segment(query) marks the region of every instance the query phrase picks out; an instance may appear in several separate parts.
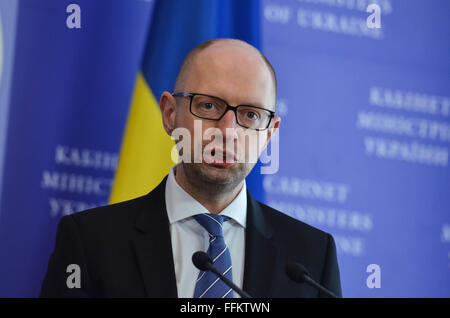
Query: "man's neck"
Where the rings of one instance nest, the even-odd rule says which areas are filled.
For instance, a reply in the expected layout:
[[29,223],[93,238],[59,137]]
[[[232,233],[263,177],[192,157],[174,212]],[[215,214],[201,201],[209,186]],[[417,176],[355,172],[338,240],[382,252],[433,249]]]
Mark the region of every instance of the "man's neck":
[[188,181],[188,180],[181,165],[177,165],[174,169],[174,173],[175,179],[179,186],[201,204],[210,212],[213,214],[218,214],[222,211],[237,197],[241,190],[244,184],[244,180],[237,186],[230,190],[224,191],[222,192],[218,191],[213,193],[204,190],[209,188],[207,187],[198,187]]

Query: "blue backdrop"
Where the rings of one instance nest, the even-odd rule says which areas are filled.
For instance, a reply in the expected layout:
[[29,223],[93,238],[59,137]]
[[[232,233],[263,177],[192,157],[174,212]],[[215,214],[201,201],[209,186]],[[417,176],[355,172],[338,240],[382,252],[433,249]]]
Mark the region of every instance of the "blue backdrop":
[[[263,49],[277,70],[280,83],[278,104],[282,117],[280,132],[280,171],[275,175],[265,176],[266,199],[268,204],[333,234],[337,243],[344,297],[450,297],[450,175],[448,149],[450,138],[450,21],[448,17],[449,1],[376,1],[265,0],[262,7]],[[379,3],[381,10],[381,29],[368,29],[366,7],[369,2]],[[370,264],[378,264],[381,272],[381,288],[368,288],[366,281],[370,274],[365,271]]]
[[[250,183],[250,190],[264,202],[292,216],[331,233],[336,239],[344,297],[450,297],[450,175],[448,149],[450,138],[450,19],[450,3],[445,0],[384,0],[334,1],[312,0],[212,1],[128,1],[0,0],[0,297],[37,297],[53,245],[57,223],[63,215],[106,203],[111,186],[136,75],[144,55],[176,45],[177,37],[163,38],[161,30],[185,36],[182,20],[168,18],[187,11],[202,12],[206,27],[199,39],[231,35],[248,40],[260,47],[275,67],[279,81],[278,112],[281,117],[279,171],[274,174],[259,176],[258,182]],[[75,2],[81,7],[81,29],[66,28],[67,6]],[[378,3],[381,9],[381,29],[367,29],[368,3]],[[381,288],[368,288],[369,264],[379,265]],[[170,84],[175,73],[173,68],[161,81],[153,79],[152,87],[156,96]],[[161,56],[161,63],[154,62],[153,69],[171,64],[172,58]]]
[[[2,155],[4,159],[0,213],[0,297],[34,297],[39,295],[40,288],[54,244],[56,225],[63,215],[107,203],[137,71],[139,67],[150,17],[151,3],[143,1],[115,1],[108,5],[106,1],[77,1],[81,9],[81,29],[70,29],[65,25],[68,14],[65,8],[74,1],[41,1],[26,0],[17,2],[17,14],[15,24],[10,28],[15,30],[15,43],[12,76],[1,81],[10,81],[10,95],[7,107],[8,113],[6,140]],[[1,12],[2,22],[9,13],[4,7],[6,3],[2,2]]]

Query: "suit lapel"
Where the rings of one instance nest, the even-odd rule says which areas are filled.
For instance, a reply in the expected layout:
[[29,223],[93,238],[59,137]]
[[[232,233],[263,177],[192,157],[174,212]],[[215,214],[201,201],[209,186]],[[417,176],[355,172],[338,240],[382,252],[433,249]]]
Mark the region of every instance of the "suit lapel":
[[264,217],[262,209],[259,203],[253,199],[249,192],[247,192],[247,221],[246,232],[245,253],[244,280],[243,289],[249,293],[252,297],[270,297],[270,292],[273,288],[274,275],[275,271],[278,252],[277,248],[272,244],[273,232],[270,226]]
[[144,283],[147,296],[152,298],[157,297],[177,298],[177,290],[169,226],[170,226],[166,211],[165,198],[165,191],[166,177],[154,190],[147,195],[147,200],[144,208],[138,216],[135,223],[135,227],[132,239],[137,259]]

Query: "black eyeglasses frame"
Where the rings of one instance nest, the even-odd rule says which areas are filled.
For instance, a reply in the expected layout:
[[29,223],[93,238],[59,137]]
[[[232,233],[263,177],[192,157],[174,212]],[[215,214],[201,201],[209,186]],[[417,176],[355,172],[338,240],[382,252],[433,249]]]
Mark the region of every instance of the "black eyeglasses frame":
[[[233,111],[235,115],[236,121],[239,125],[245,128],[260,131],[264,131],[269,127],[272,120],[275,116],[275,112],[265,108],[256,106],[243,104],[234,106],[231,105],[226,101],[218,97],[210,95],[199,93],[177,92],[173,92],[171,96],[178,97],[190,97],[190,103],[189,107],[190,113],[196,117],[207,120],[220,121],[223,117],[229,110]],[[196,95],[209,97],[217,99],[223,102],[227,106],[223,114],[219,118],[215,119],[207,118],[199,116],[192,112],[192,103],[193,99]],[[239,123],[237,113],[237,109],[242,106],[245,107],[249,107],[263,110],[269,112],[269,120],[265,128],[254,128],[245,126]]]

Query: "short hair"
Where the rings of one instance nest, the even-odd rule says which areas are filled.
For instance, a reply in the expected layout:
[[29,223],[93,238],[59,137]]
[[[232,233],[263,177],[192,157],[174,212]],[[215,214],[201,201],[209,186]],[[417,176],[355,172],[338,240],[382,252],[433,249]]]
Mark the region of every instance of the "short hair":
[[257,48],[250,44],[244,41],[235,39],[227,38],[219,38],[217,39],[212,39],[204,42],[200,44],[189,52],[185,58],[181,66],[175,82],[175,89],[183,81],[186,76],[186,73],[190,65],[194,60],[198,54],[205,49],[218,42],[227,41],[236,41],[244,43],[249,46],[255,49],[259,54],[265,63],[271,75],[273,81],[275,96],[276,99],[277,93],[277,80],[275,71],[273,67],[267,58]]

